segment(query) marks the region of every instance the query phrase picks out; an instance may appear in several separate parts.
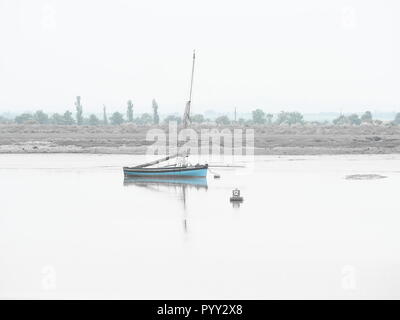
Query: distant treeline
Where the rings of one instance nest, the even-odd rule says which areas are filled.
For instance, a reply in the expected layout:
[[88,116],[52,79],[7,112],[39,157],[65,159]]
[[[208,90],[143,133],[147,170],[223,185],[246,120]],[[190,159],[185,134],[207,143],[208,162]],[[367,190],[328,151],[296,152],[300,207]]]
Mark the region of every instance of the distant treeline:
[[[134,108],[132,100],[127,101],[126,113],[115,112],[110,115],[107,114],[106,106],[103,106],[103,116],[99,118],[96,114],[91,114],[87,117],[84,116],[80,97],[78,95],[75,102],[75,114],[68,110],[61,114],[56,112],[50,116],[40,109],[34,113],[24,113],[17,116],[13,119],[8,119],[0,116],[0,123],[36,124],[75,125],[90,125],[94,126],[101,125],[120,125],[124,123],[131,123],[139,125],[160,125],[160,117],[158,113],[158,104],[154,98],[152,102],[152,113],[144,113],[137,117],[134,117]],[[237,124],[245,126],[254,125],[286,125],[305,124],[306,122],[302,114],[298,112],[288,112],[282,111],[274,116],[272,113],[267,113],[260,109],[255,109],[252,113],[251,119],[246,119],[242,118],[236,119],[231,119],[226,115],[220,116],[213,120],[205,118],[202,114],[196,114],[191,117],[191,121],[198,124],[205,123],[215,123],[219,125],[224,125]],[[331,122],[335,125],[353,125],[370,124],[379,125],[384,123],[379,119],[374,120],[371,111],[366,111],[361,115],[355,114],[345,115],[341,115]],[[181,116],[169,115],[161,122],[165,124],[171,121],[182,122]],[[396,113],[394,120],[389,123],[400,125],[400,113]],[[306,123],[323,124],[331,124],[327,121],[322,122],[312,121]]]

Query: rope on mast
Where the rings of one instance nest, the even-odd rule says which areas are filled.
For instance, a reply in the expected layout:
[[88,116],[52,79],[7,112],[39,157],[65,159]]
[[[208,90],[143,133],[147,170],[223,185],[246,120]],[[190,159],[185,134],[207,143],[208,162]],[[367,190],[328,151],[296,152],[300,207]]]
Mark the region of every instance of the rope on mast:
[[189,99],[186,105],[184,114],[183,119],[183,123],[185,129],[190,123],[191,122],[190,117],[190,111],[192,94],[193,82],[194,76],[195,58],[195,49],[193,52],[193,60],[192,67],[191,80],[189,96]]

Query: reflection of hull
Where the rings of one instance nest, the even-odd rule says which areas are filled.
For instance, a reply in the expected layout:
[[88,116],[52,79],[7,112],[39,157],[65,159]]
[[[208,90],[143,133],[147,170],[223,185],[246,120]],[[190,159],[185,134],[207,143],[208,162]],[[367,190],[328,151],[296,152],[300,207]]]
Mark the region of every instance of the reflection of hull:
[[125,177],[140,177],[145,178],[149,177],[154,178],[179,178],[202,177],[206,177],[207,173],[208,165],[202,165],[182,167],[163,167],[159,168],[133,167],[124,167],[123,169]]
[[133,177],[125,176],[124,181],[124,185],[129,185],[148,186],[152,185],[167,186],[177,186],[186,187],[184,186],[194,187],[199,189],[202,188],[207,189],[208,187],[207,183],[207,179],[203,177],[199,177],[191,178],[192,177],[184,178],[180,177],[176,179],[168,177],[159,177],[155,178],[143,177]]

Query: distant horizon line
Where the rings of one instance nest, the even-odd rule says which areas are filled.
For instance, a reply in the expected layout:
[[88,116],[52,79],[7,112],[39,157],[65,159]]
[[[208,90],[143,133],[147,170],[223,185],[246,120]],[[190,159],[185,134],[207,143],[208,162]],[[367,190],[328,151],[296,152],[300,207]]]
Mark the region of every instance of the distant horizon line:
[[[267,110],[260,108],[255,108],[254,110],[246,112],[236,112],[236,118],[238,121],[241,117],[244,120],[248,120],[252,118],[252,111],[260,109],[266,114],[272,114],[274,117],[281,112],[298,112],[303,116],[305,121],[331,121],[341,115],[348,116],[352,114],[356,114],[360,116],[367,111],[370,111],[375,120],[392,120],[396,114],[400,112],[400,111],[382,111],[366,110],[355,112],[350,111],[348,112],[330,111],[312,112],[302,112],[290,109],[283,110],[276,112],[268,112]],[[64,112],[69,111],[74,115],[76,112],[75,107],[61,111],[55,112],[48,112],[44,109],[38,109],[29,111],[13,112],[0,112],[0,116],[8,120],[12,120],[16,117],[23,114],[33,114],[38,111],[42,111],[50,116],[56,114],[64,114]],[[191,116],[197,115],[201,115],[212,121],[221,116],[227,116],[230,120],[234,121],[235,111],[227,112],[220,112],[213,110],[208,110],[204,112],[193,112]],[[161,121],[169,116],[175,116],[182,117],[183,112],[171,112],[167,113],[159,113],[160,119]],[[92,112],[84,110],[83,115],[87,117],[93,115],[100,118],[103,116],[103,112]],[[126,116],[126,110],[122,109],[113,109],[105,113],[111,115],[116,112],[120,113],[124,116]],[[148,112],[134,112],[135,118],[139,117],[144,114],[152,115],[152,110]]]
[[[263,108],[259,107],[255,107],[253,110],[244,112],[237,111],[236,115],[244,114],[251,115],[253,111],[259,109],[267,113],[274,114],[278,114],[283,111],[286,112],[298,112],[304,115],[323,115],[358,114],[363,113],[369,111],[374,114],[391,114],[400,112],[400,110],[384,110],[382,111],[370,109],[366,109],[358,111],[304,111],[304,112],[294,108],[290,108],[282,109],[278,111],[268,111],[268,109]],[[62,112],[68,111],[75,112],[75,107],[58,111],[48,111],[44,108],[40,108],[30,109],[18,111],[0,111],[0,115],[10,114],[14,114],[18,115],[24,113],[34,113],[39,110],[49,114],[64,113]],[[201,112],[193,112],[192,115],[199,114],[207,114],[224,115],[233,114],[236,112],[234,110],[230,111],[225,111],[206,110]],[[116,112],[125,113],[126,109],[110,108],[106,114]],[[99,111],[92,111],[90,108],[87,112],[83,108],[83,114],[103,114],[103,110]],[[158,113],[161,115],[174,115],[184,113],[182,112],[172,111],[170,112],[166,112]],[[147,113],[152,113],[152,109],[146,112],[133,112],[140,115]]]

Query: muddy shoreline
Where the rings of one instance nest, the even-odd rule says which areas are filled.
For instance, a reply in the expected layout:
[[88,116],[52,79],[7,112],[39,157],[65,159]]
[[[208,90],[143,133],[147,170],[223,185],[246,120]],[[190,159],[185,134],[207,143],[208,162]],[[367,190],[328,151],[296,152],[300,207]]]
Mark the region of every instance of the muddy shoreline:
[[[294,126],[273,126],[245,127],[228,126],[224,127],[196,126],[195,130],[199,132],[204,129],[230,129],[233,133],[233,129],[254,129],[254,151],[256,155],[315,155],[330,154],[334,155],[343,154],[393,154],[400,153],[400,127],[391,125],[379,126],[368,125],[356,126],[310,125]],[[0,126],[0,153],[84,153],[107,154],[145,154],[148,146],[154,143],[146,140],[146,135],[149,129],[156,128],[126,124],[119,126],[68,126],[46,125],[26,125],[4,124]],[[167,131],[167,126],[156,127]]]

